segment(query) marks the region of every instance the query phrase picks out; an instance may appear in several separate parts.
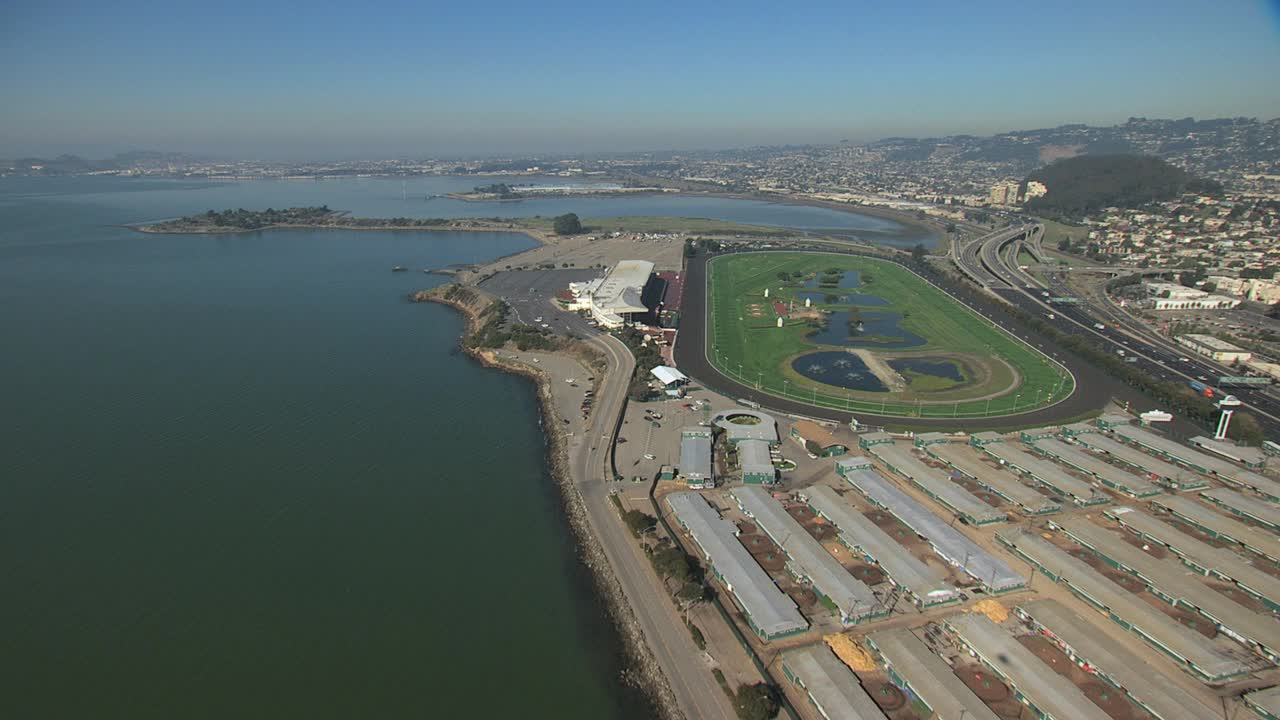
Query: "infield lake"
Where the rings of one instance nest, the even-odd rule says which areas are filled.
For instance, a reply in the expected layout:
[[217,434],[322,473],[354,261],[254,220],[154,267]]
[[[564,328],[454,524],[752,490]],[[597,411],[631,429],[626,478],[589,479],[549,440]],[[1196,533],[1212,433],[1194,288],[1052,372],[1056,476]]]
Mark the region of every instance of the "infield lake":
[[0,438],[1,611],[7,627],[0,645],[0,690],[8,717],[180,718],[522,717],[649,718],[655,710],[624,678],[621,644],[581,563],[547,472],[534,392],[528,381],[481,368],[456,350],[463,321],[448,308],[406,303],[405,294],[443,282],[439,277],[389,270],[482,261],[530,247],[532,240],[516,234],[314,231],[179,236],[136,233],[118,226],[217,209],[328,205],[360,216],[631,215],[673,215],[893,235],[894,222],[819,208],[714,198],[557,198],[493,206],[422,198],[477,185],[476,178],[227,183],[73,178],[0,180],[0,326],[3,330],[4,421]]

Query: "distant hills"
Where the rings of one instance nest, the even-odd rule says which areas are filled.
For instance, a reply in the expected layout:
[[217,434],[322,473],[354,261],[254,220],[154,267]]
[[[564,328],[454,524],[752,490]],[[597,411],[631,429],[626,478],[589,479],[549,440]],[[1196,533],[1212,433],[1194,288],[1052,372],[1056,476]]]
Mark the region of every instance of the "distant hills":
[[0,172],[17,172],[21,174],[56,175],[73,175],[97,172],[139,169],[164,168],[171,165],[182,165],[203,159],[188,154],[153,151],[131,151],[117,154],[109,158],[92,160],[76,155],[66,154],[51,158],[27,157],[0,159]]
[[1109,207],[1137,208],[1152,203],[1176,198],[1186,193],[1218,194],[1223,189],[1219,183],[1200,178],[1157,157],[1128,154],[1080,155],[1055,161],[1031,173],[1025,180],[1042,182],[1048,189],[1048,194],[1027,201],[1026,208],[1031,212],[1052,217],[1079,218]]
[[1013,175],[1022,176],[1056,159],[1081,155],[1136,154],[1159,157],[1201,174],[1213,174],[1224,170],[1251,167],[1257,171],[1280,162],[1280,118],[1261,121],[1253,118],[1185,119],[1152,119],[1135,117],[1115,126],[1096,126],[1069,124],[1048,128],[1010,131],[989,136],[959,135],[930,138],[887,138],[867,145],[894,162],[946,162],[952,164],[996,167]]

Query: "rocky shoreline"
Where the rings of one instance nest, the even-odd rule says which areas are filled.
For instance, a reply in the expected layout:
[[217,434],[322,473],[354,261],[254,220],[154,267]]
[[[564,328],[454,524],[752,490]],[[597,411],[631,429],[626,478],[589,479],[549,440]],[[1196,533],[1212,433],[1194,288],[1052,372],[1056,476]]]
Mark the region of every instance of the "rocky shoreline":
[[[613,570],[593,536],[582,497],[575,486],[569,470],[568,448],[563,435],[547,432],[547,428],[557,427],[550,380],[544,372],[526,365],[503,361],[495,352],[463,347],[464,352],[483,366],[525,377],[534,382],[537,389],[543,434],[547,450],[547,468],[561,496],[563,510],[573,533],[581,561],[590,570],[600,594],[605,599],[609,614],[622,636],[629,660],[635,670],[634,677],[627,667],[625,681],[642,689],[667,720],[683,720],[684,716],[662,670],[649,647]],[[446,298],[440,293],[431,290],[412,294],[409,299],[414,302],[432,302],[449,306],[462,314],[466,324],[465,334],[471,334],[477,327],[479,314],[483,309],[468,303]]]

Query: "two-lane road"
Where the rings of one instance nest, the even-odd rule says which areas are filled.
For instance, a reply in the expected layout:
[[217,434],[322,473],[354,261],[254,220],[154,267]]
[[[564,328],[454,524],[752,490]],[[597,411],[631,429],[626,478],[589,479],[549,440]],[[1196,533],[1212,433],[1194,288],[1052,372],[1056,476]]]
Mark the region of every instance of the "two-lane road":
[[610,455],[630,379],[635,366],[634,358],[624,344],[611,335],[592,337],[590,342],[601,350],[608,363],[597,398],[596,408],[588,429],[570,447],[571,474],[584,503],[589,524],[659,665],[685,717],[732,720],[735,716],[726,696],[714,679],[704,659],[705,654],[695,646],[680,614],[644,552],[621,521],[609,497],[613,474]]

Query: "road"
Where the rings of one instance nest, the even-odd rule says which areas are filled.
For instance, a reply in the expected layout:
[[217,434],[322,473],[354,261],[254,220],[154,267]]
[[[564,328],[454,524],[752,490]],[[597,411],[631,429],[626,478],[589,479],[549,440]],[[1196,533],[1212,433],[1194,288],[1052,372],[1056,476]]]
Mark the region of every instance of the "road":
[[[1108,303],[1088,302],[1077,305],[1051,304],[1046,301],[1042,292],[1025,280],[1025,275],[1015,265],[1011,267],[1000,258],[998,245],[1006,233],[995,233],[983,242],[979,258],[985,271],[997,277],[1000,285],[989,286],[993,293],[1027,313],[1042,316],[1054,315],[1061,331],[1090,338],[1103,348],[1120,356],[1131,357],[1138,368],[1160,379],[1183,382],[1204,378],[1213,386],[1219,376],[1233,374],[1229,370],[1155,335],[1149,329]],[[1252,414],[1268,436],[1280,435],[1280,403],[1265,391],[1246,388],[1236,388],[1230,390]],[[1061,282],[1050,280],[1048,294],[1059,297],[1077,295]],[[968,262],[968,256],[962,254],[961,261]]]
[[595,412],[588,427],[581,437],[575,437],[570,446],[570,473],[584,503],[589,525],[619,583],[653,653],[685,717],[732,720],[735,716],[726,696],[714,679],[704,660],[704,653],[695,646],[682,617],[640,546],[622,522],[609,498],[613,475],[610,453],[625,402],[627,389],[635,364],[630,352],[622,342],[609,335],[596,335],[587,340],[604,354],[608,364],[597,396]]

